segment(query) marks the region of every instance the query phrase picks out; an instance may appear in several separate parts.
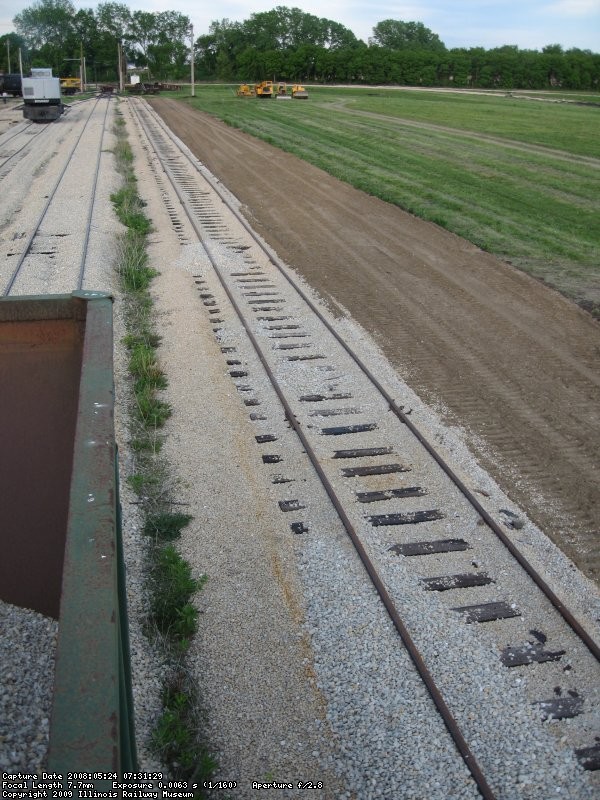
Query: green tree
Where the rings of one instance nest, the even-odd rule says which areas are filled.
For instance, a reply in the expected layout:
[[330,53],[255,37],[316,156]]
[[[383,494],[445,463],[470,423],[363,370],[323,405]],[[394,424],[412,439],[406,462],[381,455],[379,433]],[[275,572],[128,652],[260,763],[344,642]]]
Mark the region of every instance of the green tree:
[[[155,24],[153,41],[147,45],[147,56],[148,64],[152,77],[164,79],[172,78],[179,79],[185,76],[187,72],[186,64],[189,59],[189,51],[187,39],[190,28],[190,21],[188,17],[176,11],[168,11],[155,14]],[[134,45],[140,45],[132,30],[131,40]]]
[[305,45],[336,48],[355,45],[358,41],[352,32],[339,23],[304,12],[300,9],[279,6],[269,11],[252,14],[249,20],[245,21],[240,32],[244,38],[247,46],[252,46],[260,50],[284,50],[296,49]]
[[317,63],[320,52],[325,49],[312,44],[303,44],[296,49],[288,52],[285,70],[283,77],[287,80],[302,82],[310,80],[315,80],[317,76]]
[[346,48],[358,49],[366,47],[365,43],[358,39],[353,32],[342,25],[336,22],[329,20],[325,20],[328,27],[328,37],[327,44],[330,49],[335,50]]
[[216,39],[213,34],[208,34],[197,37],[194,47],[196,71],[198,79],[208,79],[216,75],[216,66],[218,50]]
[[546,74],[547,84],[552,88],[556,87],[565,88],[563,84],[564,78],[564,52],[562,46],[558,44],[552,44],[546,46],[542,49],[544,69]]
[[66,59],[71,57],[73,43],[75,8],[70,0],[40,0],[14,17],[13,22],[18,33],[27,43],[31,51],[32,63],[52,67],[55,74],[59,75]]
[[378,23],[373,29],[373,35],[369,42],[393,50],[429,50],[441,52],[445,50],[445,46],[436,34],[419,22],[406,22],[392,19],[388,19]]
[[573,88],[577,88],[596,91],[600,82],[600,55],[591,53],[591,51],[574,48],[565,52],[565,59],[569,65],[570,81]]
[[23,59],[27,59],[27,49],[26,42],[23,36],[18,35],[17,33],[12,32],[7,34],[0,36],[0,69],[9,73],[15,73],[19,71],[19,49]]
[[235,79],[235,62],[233,61],[225,50],[219,50],[216,56],[215,70],[217,79],[218,78],[225,81],[230,81]]
[[158,34],[156,15],[154,13],[137,10],[132,13],[129,29],[131,38],[139,50],[141,56],[136,57],[136,63],[139,67],[148,65],[149,50],[150,46],[157,42]]
[[[215,58],[218,62],[218,67],[217,72],[218,76],[224,79],[231,79],[233,76],[233,71],[237,55],[245,50],[251,43],[247,44],[243,31],[243,27],[242,23],[232,22],[226,18],[219,21],[213,21],[210,26],[209,31],[209,35],[213,41],[211,47],[214,48]],[[228,78],[222,73],[223,68],[231,76]]]
[[124,42],[128,41],[130,37],[131,23],[131,13],[129,7],[121,3],[111,2],[98,4],[96,16],[99,30],[107,33],[114,38],[115,43],[119,41]]

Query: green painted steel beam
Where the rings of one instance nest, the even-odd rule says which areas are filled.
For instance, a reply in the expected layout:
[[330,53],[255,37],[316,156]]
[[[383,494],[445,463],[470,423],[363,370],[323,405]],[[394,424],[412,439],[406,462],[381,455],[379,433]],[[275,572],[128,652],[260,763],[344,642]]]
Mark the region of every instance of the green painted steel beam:
[[85,307],[85,328],[73,462],[67,535],[63,571],[53,708],[50,728],[49,769],[64,774],[71,771],[120,773],[135,768],[136,760],[133,726],[126,605],[120,521],[114,417],[112,298],[104,293],[78,292],[73,295],[72,304]]

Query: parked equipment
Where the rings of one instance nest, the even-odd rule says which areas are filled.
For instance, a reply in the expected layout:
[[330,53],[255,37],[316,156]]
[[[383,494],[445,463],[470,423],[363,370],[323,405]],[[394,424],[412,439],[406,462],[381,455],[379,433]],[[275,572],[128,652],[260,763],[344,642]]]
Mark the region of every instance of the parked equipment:
[[287,92],[287,84],[283,82],[279,82],[276,87],[276,99],[281,100],[287,100],[291,99],[290,95]]
[[251,86],[248,84],[241,84],[236,92],[238,97],[252,97],[256,96],[256,92],[253,86]]
[[71,77],[64,77],[60,79],[60,86],[61,90],[64,95],[73,95],[77,92],[81,92],[81,82],[79,78]]
[[297,99],[308,99],[308,93],[305,88],[301,85],[297,84],[293,85],[291,90],[292,98]]
[[37,122],[46,122],[58,119],[64,110],[61,95],[59,78],[53,77],[51,68],[31,69],[32,75],[28,78],[23,78],[22,84],[24,104],[23,111],[24,118]]
[[263,81],[255,85],[256,96],[259,98],[271,98],[273,95],[273,81]]
[[253,85],[245,83],[240,85],[236,92],[237,96],[242,97],[247,97],[270,98],[274,96],[278,99],[308,99],[308,93],[303,85],[295,84],[291,87],[291,93],[288,93],[288,85],[284,82],[263,81],[258,82]]
[[14,97],[21,96],[22,94],[21,75],[18,73],[8,73],[0,77],[0,93],[7,92],[5,93]]
[[137,95],[148,94],[157,95],[168,86],[158,82],[151,83],[147,82],[138,82],[125,85],[124,90],[129,93]]

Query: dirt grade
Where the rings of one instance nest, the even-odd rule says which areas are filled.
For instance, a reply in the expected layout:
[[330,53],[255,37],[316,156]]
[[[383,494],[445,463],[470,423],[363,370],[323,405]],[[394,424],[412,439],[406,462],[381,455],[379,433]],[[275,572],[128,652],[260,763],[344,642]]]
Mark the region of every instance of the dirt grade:
[[187,146],[237,197],[248,220],[277,253],[319,292],[336,314],[348,313],[371,334],[404,380],[451,423],[462,427],[471,450],[513,500],[594,580],[600,584],[600,469],[600,325],[571,302],[531,278],[450,233],[349,186],[301,160],[172,99],[154,98],[150,103]]

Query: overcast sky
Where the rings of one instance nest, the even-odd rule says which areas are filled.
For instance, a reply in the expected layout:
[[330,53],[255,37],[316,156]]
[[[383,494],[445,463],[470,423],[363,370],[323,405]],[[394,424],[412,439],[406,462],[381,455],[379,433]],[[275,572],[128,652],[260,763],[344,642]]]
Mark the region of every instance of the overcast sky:
[[[600,0],[447,0],[431,0],[404,2],[389,0],[290,0],[218,0],[214,4],[197,0],[170,0],[169,8],[190,16],[196,37],[208,33],[211,21],[218,20],[244,21],[253,13],[270,10],[278,6],[297,7],[305,12],[341,23],[366,42],[378,22],[387,19],[421,22],[437,34],[448,48],[482,46],[487,49],[505,44],[513,44],[525,49],[541,49],[544,45],[559,43],[566,49],[574,47],[600,52]],[[34,4],[35,0],[0,0],[0,36],[13,30],[12,20],[19,11]],[[136,0],[127,4],[132,10],[163,11],[168,8],[159,0]],[[99,2],[74,1],[75,8],[96,8]]]

